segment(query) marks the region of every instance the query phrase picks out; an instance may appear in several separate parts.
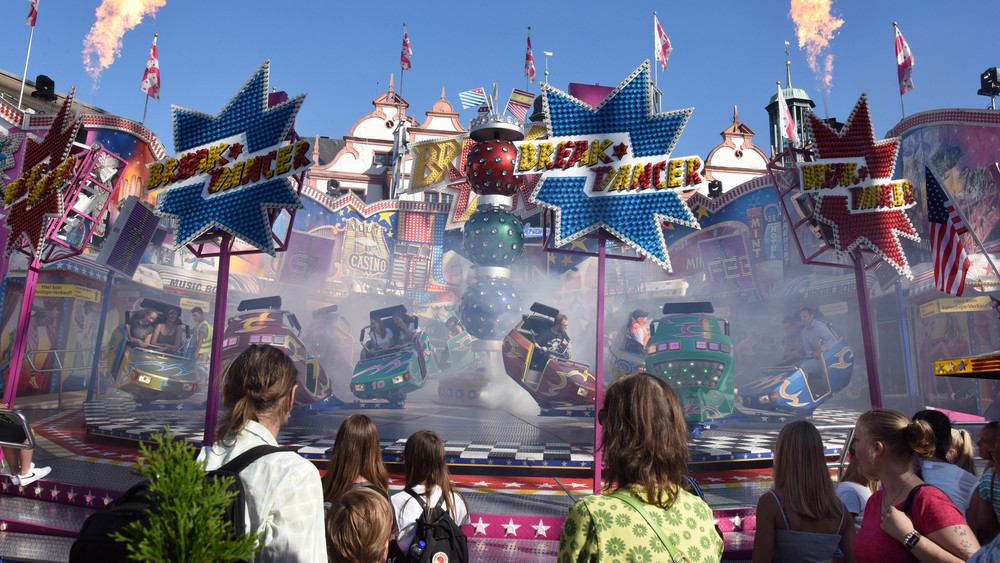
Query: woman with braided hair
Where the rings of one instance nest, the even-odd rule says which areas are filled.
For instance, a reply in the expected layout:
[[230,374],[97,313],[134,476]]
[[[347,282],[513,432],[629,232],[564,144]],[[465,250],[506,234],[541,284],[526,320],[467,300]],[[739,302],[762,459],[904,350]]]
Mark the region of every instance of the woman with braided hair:
[[[252,462],[239,474],[244,486],[247,502],[247,529],[250,534],[262,532],[260,549],[254,561],[280,561],[327,562],[324,528],[323,494],[318,471],[312,464],[292,451],[267,454]],[[251,345],[231,362],[222,377],[222,394],[226,411],[217,428],[215,445],[202,449],[198,459],[206,461],[206,469],[214,470],[254,447],[264,445],[277,446],[276,439],[280,429],[288,419],[293,405],[298,371],[291,359],[279,349],[268,345]]]

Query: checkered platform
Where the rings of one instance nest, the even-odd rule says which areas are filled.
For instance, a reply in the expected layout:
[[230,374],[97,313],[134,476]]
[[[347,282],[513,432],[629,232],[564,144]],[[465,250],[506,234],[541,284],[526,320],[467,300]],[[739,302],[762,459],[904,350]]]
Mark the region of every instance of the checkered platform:
[[[452,466],[569,469],[589,469],[592,464],[593,433],[577,432],[572,437],[578,442],[546,440],[559,434],[530,434],[511,427],[527,423],[515,417],[503,417],[506,412],[474,409],[481,422],[490,423],[490,416],[498,417],[494,424],[505,428],[496,436],[509,440],[448,440],[449,431],[439,432],[445,440],[446,453]],[[134,402],[127,398],[87,402],[84,406],[87,432],[92,435],[139,441],[149,440],[151,435],[168,425],[173,433],[201,445],[204,425],[204,413],[165,405],[163,410],[138,411]],[[771,459],[775,439],[784,421],[776,417],[770,421],[747,423],[737,421],[720,423],[700,430],[690,440],[691,464],[762,460]],[[281,431],[279,443],[301,446],[299,453],[308,459],[323,460],[334,441],[336,424],[316,424],[317,428],[298,426]],[[836,409],[819,409],[812,420],[820,428],[828,455],[840,454],[848,432],[845,426],[852,424],[860,413]],[[427,419],[397,436],[386,436],[386,427],[380,424],[381,446],[385,463],[400,463],[406,438],[414,430],[427,425]],[[424,416],[434,417],[433,412]]]

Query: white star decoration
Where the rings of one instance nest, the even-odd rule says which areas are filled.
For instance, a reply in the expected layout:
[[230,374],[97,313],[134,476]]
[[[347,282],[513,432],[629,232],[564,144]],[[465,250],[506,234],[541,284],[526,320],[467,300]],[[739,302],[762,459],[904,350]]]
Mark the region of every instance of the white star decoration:
[[523,485],[517,482],[511,482],[509,483],[504,483],[505,487],[514,488],[518,488],[522,486]]
[[538,485],[538,488],[542,488],[551,489],[555,487],[555,485],[551,483],[542,483]]
[[521,525],[513,523],[512,517],[507,524],[503,524],[505,531],[504,536],[512,535],[517,536],[517,530]]
[[738,530],[741,528],[742,524],[742,520],[740,516],[736,514],[736,516],[730,519],[733,524],[733,531]]
[[480,482],[476,482],[472,485],[475,487],[488,487],[489,483],[485,481],[478,481]]
[[478,522],[473,522],[472,525],[475,529],[474,535],[480,535],[478,534],[486,535],[486,528],[491,524],[483,522],[482,517],[480,517]]
[[535,529],[535,537],[547,537],[546,532],[552,526],[545,526],[540,518],[538,525],[532,525],[531,527]]

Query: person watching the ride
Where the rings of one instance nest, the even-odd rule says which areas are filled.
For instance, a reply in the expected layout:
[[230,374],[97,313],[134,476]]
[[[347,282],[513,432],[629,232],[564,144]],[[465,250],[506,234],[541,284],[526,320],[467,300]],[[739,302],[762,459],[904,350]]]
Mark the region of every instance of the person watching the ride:
[[[46,476],[52,471],[51,467],[38,467],[32,461],[34,449],[11,448],[3,447],[2,451],[10,476],[11,481],[14,486],[25,487]],[[29,444],[28,436],[19,424],[0,424],[0,441],[10,443],[20,443]],[[7,409],[9,404],[0,403],[0,408]],[[28,430],[34,432],[29,425]]]
[[951,422],[947,415],[938,410],[923,410],[913,414],[912,421],[922,420],[929,424],[934,434],[935,444],[935,450],[931,457],[921,461],[918,471],[921,478],[927,483],[936,487],[946,494],[960,511],[965,514],[969,506],[970,499],[978,481],[975,475],[947,461],[947,456],[951,446]]
[[788,316],[783,319],[783,327],[785,334],[781,341],[783,352],[779,365],[785,365],[790,364],[805,357],[805,352],[803,344],[802,329],[797,320],[794,316]]
[[171,307],[167,311],[164,317],[155,324],[151,341],[153,347],[169,353],[176,353],[180,351],[182,340],[182,334],[180,318],[181,312],[179,308]]
[[800,312],[800,316],[802,324],[801,333],[802,348],[805,356],[817,358],[821,355],[823,351],[831,347],[838,339],[824,322],[817,319],[814,310],[810,308],[803,308]]
[[128,344],[142,348],[148,347],[152,338],[154,322],[157,320],[158,314],[155,310],[149,309],[141,309],[129,317],[128,326],[129,330],[128,335]]
[[630,317],[631,321],[628,328],[628,337],[626,349],[631,352],[640,355],[646,355],[646,347],[649,337],[649,328],[648,312],[638,309],[631,313]]
[[330,505],[348,491],[359,488],[369,488],[381,494],[387,502],[389,489],[387,472],[382,459],[377,428],[371,418],[363,414],[352,414],[343,421],[337,431],[335,440],[330,452],[330,456],[323,479],[324,504]]
[[[327,562],[327,554],[324,536],[323,496],[319,473],[313,464],[293,451],[273,453],[259,458],[240,472],[247,503],[246,517],[250,534],[261,533],[260,549],[254,561]],[[276,439],[282,426],[288,421],[294,401],[298,376],[295,364],[288,355],[273,346],[252,344],[232,361],[223,375],[221,392],[226,410],[217,427],[215,445],[203,447],[197,460],[206,462],[206,470],[214,470],[254,447],[262,445],[278,446]]]
[[558,313],[555,317],[550,327],[542,330],[536,337],[536,344],[538,348],[551,356],[563,359],[570,359],[570,340],[566,331],[569,325],[567,316],[562,313]]
[[331,563],[380,563],[389,559],[389,547],[393,523],[393,511],[389,500],[374,490],[360,488],[348,491],[334,501],[326,522],[326,537],[328,558]]
[[391,347],[394,341],[394,335],[393,331],[389,329],[381,319],[377,317],[371,317],[370,321],[369,340],[364,347],[368,355],[375,354]]
[[400,346],[411,343],[414,339],[416,335],[417,327],[416,317],[410,316],[405,313],[398,312],[393,315],[393,321],[397,338],[397,345]]

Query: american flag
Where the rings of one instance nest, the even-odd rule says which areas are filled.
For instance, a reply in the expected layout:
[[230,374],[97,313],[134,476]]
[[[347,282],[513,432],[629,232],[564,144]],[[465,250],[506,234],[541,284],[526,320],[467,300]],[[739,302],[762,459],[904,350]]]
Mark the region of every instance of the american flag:
[[31,4],[27,18],[27,25],[34,27],[36,23],[38,12],[38,4],[39,0],[29,0],[30,4]]
[[655,52],[655,60],[661,63],[663,71],[665,69],[667,61],[672,52],[672,46],[668,37],[659,23],[654,12],[654,30]]
[[898,28],[894,23],[895,37],[895,45],[900,95],[902,95],[913,89],[914,85],[911,77],[912,69],[914,65],[914,58],[907,43]]
[[970,266],[970,261],[962,243],[961,238],[968,230],[950,199],[929,168],[926,168],[926,193],[928,205],[928,217],[930,226],[931,246],[934,263],[934,280],[938,290],[961,297],[964,290],[966,274]]
[[158,63],[157,42],[157,36],[154,34],[154,39],[142,81],[139,89],[158,102],[160,93],[160,71]]
[[404,24],[404,35],[401,52],[401,66],[402,70],[407,70],[411,68],[410,58],[413,54],[410,42]]
[[527,49],[525,61],[525,71],[524,75],[529,79],[530,83],[534,84],[536,73],[532,51],[531,40],[530,41],[530,34],[527,39]]
[[527,112],[532,106],[535,95],[530,92],[517,89],[513,89],[509,100],[505,109],[522,121],[526,121]]

